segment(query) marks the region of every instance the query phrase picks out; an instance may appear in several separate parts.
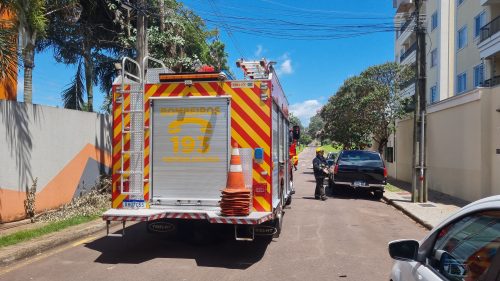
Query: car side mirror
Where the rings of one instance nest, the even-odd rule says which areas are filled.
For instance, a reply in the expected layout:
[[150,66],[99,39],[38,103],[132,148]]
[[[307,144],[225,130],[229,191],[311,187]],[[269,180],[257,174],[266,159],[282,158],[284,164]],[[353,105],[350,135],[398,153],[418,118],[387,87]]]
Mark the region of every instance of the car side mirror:
[[389,243],[388,249],[391,257],[396,260],[408,261],[417,260],[419,246],[419,242],[415,240],[397,240]]

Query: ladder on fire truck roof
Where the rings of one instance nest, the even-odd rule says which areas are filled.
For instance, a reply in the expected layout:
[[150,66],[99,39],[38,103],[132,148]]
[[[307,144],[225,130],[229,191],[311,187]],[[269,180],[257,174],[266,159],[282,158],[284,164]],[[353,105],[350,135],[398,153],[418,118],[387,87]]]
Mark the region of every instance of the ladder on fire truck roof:
[[[143,200],[144,182],[149,181],[144,176],[144,137],[145,131],[150,129],[144,125],[144,95],[145,83],[149,81],[154,74],[160,72],[169,72],[168,68],[159,60],[146,56],[143,60],[142,67],[138,62],[127,57],[122,58],[121,71],[121,84],[116,92],[121,95],[119,100],[121,104],[121,132],[122,136],[121,147],[120,188],[121,194],[130,195],[130,200]],[[159,64],[163,67],[156,69],[154,68],[148,69],[149,61]],[[125,150],[125,139],[128,134],[130,138],[130,143],[129,150]],[[125,107],[125,96],[130,94],[130,107]],[[129,157],[129,169],[124,166],[126,155]],[[130,122],[129,126],[125,126],[125,120],[128,115]],[[128,189],[125,189],[124,182],[128,182]]]
[[242,68],[244,72],[245,77],[251,79],[267,79],[269,76],[270,70],[272,63],[268,63],[267,61],[263,59],[259,61],[245,61],[241,59],[236,62],[237,67]]

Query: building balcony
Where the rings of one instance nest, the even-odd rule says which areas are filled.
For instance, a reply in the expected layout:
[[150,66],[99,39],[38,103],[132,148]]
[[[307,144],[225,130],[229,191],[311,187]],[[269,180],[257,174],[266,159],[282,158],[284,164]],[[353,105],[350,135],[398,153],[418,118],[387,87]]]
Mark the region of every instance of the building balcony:
[[400,87],[401,91],[400,93],[400,97],[403,99],[408,98],[414,95],[416,90],[415,85],[416,87],[416,81],[415,79],[411,79],[406,82],[401,84]]
[[500,4],[500,0],[480,0],[480,4],[483,6],[496,4]]
[[415,27],[415,19],[411,18],[402,24],[398,31],[398,35],[397,39],[396,44],[402,45],[408,42],[408,41],[415,40],[412,38],[416,38]]
[[412,64],[416,62],[416,54],[417,46],[416,42],[406,50],[400,57],[400,64],[409,65],[407,64]]
[[480,53],[481,58],[487,58],[491,57],[500,52],[500,17],[497,17],[489,23],[485,25],[485,26],[481,28],[480,39],[478,46]]
[[409,11],[414,5],[414,0],[393,0],[393,7],[397,9],[396,13],[405,13]]
[[500,85],[500,76],[496,76],[494,77],[493,77],[484,81],[482,84],[483,87],[495,87],[499,85]]

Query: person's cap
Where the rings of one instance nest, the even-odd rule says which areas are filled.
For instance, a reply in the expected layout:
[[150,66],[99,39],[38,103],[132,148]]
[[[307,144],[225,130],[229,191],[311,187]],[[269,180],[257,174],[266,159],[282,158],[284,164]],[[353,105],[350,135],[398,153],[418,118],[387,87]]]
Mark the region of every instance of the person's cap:
[[323,152],[324,152],[323,148],[319,147],[316,149],[316,153]]

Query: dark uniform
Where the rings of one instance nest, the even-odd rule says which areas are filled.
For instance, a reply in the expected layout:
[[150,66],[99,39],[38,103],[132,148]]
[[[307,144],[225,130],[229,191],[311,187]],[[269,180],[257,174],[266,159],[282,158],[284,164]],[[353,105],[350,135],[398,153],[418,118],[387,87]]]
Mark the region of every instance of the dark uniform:
[[316,182],[315,197],[316,199],[320,199],[325,200],[327,199],[324,188],[323,183],[324,185],[324,180],[327,175],[324,171],[324,170],[327,166],[327,164],[326,160],[321,153],[318,152],[316,156],[313,160],[313,169]]

